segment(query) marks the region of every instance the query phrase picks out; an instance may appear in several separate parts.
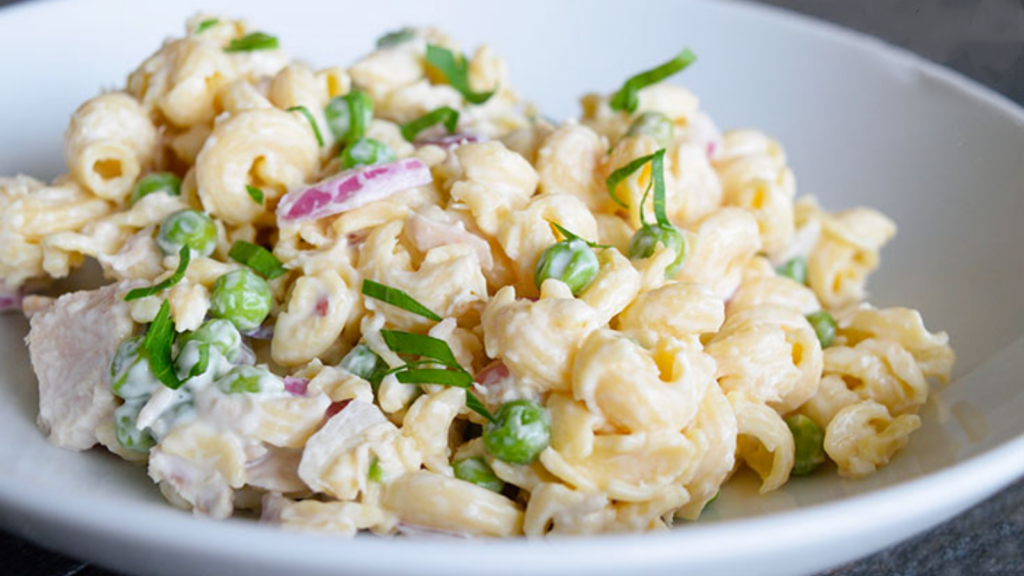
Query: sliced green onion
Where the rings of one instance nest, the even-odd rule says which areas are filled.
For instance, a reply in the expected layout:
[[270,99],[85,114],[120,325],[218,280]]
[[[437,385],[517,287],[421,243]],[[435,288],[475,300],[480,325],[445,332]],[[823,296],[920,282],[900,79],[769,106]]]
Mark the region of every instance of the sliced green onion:
[[376,43],[377,48],[385,48],[390,47],[407,42],[415,38],[416,34],[416,30],[409,28],[402,28],[402,29],[386,33],[377,40]]
[[629,78],[618,92],[612,98],[609,103],[610,107],[614,110],[625,111],[632,114],[639,104],[638,92],[642,89],[661,81],[681,71],[691,64],[696,60],[696,55],[688,48],[682,51],[673,59],[655,68],[640,73]]
[[178,389],[182,384],[174,370],[172,355],[172,348],[175,336],[175,328],[174,323],[170,316],[170,301],[164,300],[157,315],[149,326],[142,344],[147,353],[151,371],[156,378],[169,388]]
[[474,92],[470,86],[467,61],[463,55],[456,56],[451,50],[432,44],[428,44],[426,54],[426,61],[442,72],[451,86],[457,90],[467,101],[473,104],[481,104],[487,101],[494,94],[495,90],[488,92]]
[[460,367],[448,344],[443,340],[429,336],[407,332],[391,330],[381,330],[382,337],[389,348],[396,353],[430,358],[451,367]]
[[209,362],[210,347],[210,343],[204,343],[199,345],[198,351],[199,353],[199,360],[192,366],[186,378],[193,378],[202,374],[207,370]]
[[374,457],[370,464],[367,477],[370,481],[379,483],[383,481],[383,469],[380,467],[378,458]]
[[242,52],[277,49],[279,45],[278,39],[263,32],[254,32],[240,38],[233,39],[224,50],[226,52]]
[[287,109],[288,112],[300,112],[306,119],[309,123],[313,131],[319,146],[324,147],[325,143],[316,121],[314,117],[306,106],[301,105],[297,106],[294,106]]
[[444,106],[436,109],[412,121],[402,124],[400,128],[402,136],[408,141],[413,142],[417,135],[424,130],[439,123],[443,124],[449,133],[455,132],[459,117],[459,112],[448,106]]
[[466,402],[467,407],[483,417],[490,422],[495,422],[495,417],[477,397],[469,391],[467,389]]
[[129,291],[124,298],[125,301],[130,301],[154,295],[173,286],[182,280],[185,276],[186,270],[190,263],[191,251],[190,247],[183,245],[179,252],[179,262],[177,268],[173,274],[159,283],[149,287],[141,288],[137,288]]
[[203,21],[198,25],[193,34],[199,34],[216,25],[219,23],[219,19],[215,18],[211,18]]
[[287,272],[280,260],[275,257],[271,252],[260,246],[241,240],[234,242],[228,256],[238,262],[248,267],[268,280],[272,280],[279,277]]
[[[661,198],[661,211],[664,215],[664,200],[665,188],[663,168],[663,160],[665,149],[661,149],[653,153],[636,159],[612,172],[606,180],[606,186],[611,197],[620,206],[627,209],[630,207],[618,197],[615,191],[618,185],[649,162],[652,162],[651,176],[655,192],[655,210],[657,216],[659,189]],[[643,216],[642,212],[643,204],[641,204],[641,217]]]
[[403,291],[368,279],[364,279],[361,290],[363,295],[373,298],[437,322],[444,320],[438,315]]
[[246,185],[246,190],[251,198],[258,204],[262,205],[264,201],[264,192],[260,189],[251,185]]
[[473,380],[472,376],[467,372],[460,370],[436,369],[427,368],[423,369],[409,369],[395,373],[396,378],[400,383],[407,384],[436,384],[461,388],[469,388]]
[[592,248],[597,249],[606,249],[612,247],[608,245],[601,245],[587,240],[579,236],[553,221],[548,222],[553,226],[564,236],[566,240],[580,240]]

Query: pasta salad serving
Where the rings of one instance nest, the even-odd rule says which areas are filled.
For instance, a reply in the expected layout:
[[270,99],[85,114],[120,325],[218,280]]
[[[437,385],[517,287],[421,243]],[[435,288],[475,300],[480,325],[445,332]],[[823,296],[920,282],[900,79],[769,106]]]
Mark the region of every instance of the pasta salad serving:
[[[612,93],[585,95],[579,119],[551,121],[514,93],[505,62],[486,45],[468,54],[439,30],[406,28],[382,35],[374,50],[350,66],[316,69],[288,57],[277,37],[228,18],[198,15],[129,75],[123,89],[102,93],[75,110],[63,140],[68,173],[48,183],[23,175],[0,178],[0,307],[29,316],[28,352],[39,383],[39,425],[53,444],[73,450],[103,448],[140,466],[173,505],[216,519],[245,510],[286,529],[386,535],[541,536],[666,529],[675,522],[696,520],[739,467],[759,475],[761,494],[780,488],[792,477],[821,473],[863,478],[889,462],[918,427],[931,380],[948,381],[955,359],[946,333],[929,331],[914,308],[877,308],[866,302],[866,283],[897,226],[869,207],[828,212],[811,197],[796,198],[796,182],[780,143],[754,129],[719,130],[692,92],[670,81],[697,61],[690,49],[623,80]],[[109,283],[99,288],[43,297],[38,290],[88,261],[97,261]]]

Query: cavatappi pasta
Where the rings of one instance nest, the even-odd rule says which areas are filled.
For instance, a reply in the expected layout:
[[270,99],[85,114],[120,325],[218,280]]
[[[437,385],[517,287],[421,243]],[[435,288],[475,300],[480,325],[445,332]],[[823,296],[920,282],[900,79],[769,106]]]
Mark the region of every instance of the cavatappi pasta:
[[[918,426],[931,379],[948,380],[955,359],[946,334],[929,332],[917,310],[875,307],[864,301],[867,278],[897,228],[887,217],[867,207],[829,213],[809,197],[797,198],[796,181],[780,143],[755,129],[720,132],[693,92],[658,81],[691,63],[689,50],[610,95],[586,95],[581,118],[554,123],[518,100],[504,61],[485,45],[466,57],[452,39],[434,29],[405,29],[382,36],[377,48],[348,67],[314,69],[287,57],[276,38],[227,18],[199,15],[129,75],[125,88],[86,101],[73,115],[63,142],[68,174],[48,184],[23,175],[0,179],[0,272],[5,302],[31,314],[30,352],[40,383],[40,424],[54,443],[78,450],[98,444],[142,466],[172,504],[220,519],[242,508],[259,508],[264,521],[295,530],[385,534],[430,531],[480,536],[571,534],[665,529],[677,518],[694,521],[740,465],[760,476],[762,493],[780,488],[792,476],[816,471],[860,478],[890,461]],[[98,261],[111,285],[49,300],[25,293],[35,285],[66,276],[88,258]]]

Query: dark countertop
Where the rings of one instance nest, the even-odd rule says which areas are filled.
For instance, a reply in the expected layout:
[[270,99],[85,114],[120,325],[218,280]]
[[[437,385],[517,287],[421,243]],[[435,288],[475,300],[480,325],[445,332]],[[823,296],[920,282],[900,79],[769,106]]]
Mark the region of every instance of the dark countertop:
[[[1024,0],[762,0],[766,3],[791,9],[871,34],[956,70],[1024,105]],[[1021,480],[972,509],[926,533],[871,556],[822,573],[829,576],[995,576],[1024,575],[1024,480]],[[115,576],[111,572],[49,551],[0,532],[0,571],[11,576]],[[1,7],[19,0],[0,0]]]

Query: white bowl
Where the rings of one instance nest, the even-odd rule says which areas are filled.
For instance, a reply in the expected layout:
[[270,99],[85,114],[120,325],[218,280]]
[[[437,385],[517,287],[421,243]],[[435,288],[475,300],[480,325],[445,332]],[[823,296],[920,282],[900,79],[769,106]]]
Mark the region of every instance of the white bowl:
[[891,465],[872,478],[851,482],[826,473],[794,481],[767,497],[757,497],[751,477],[740,474],[701,521],[664,533],[536,542],[354,539],[286,533],[244,520],[217,522],[194,518],[165,504],[143,470],[100,452],[72,453],[49,446],[35,427],[36,384],[22,342],[27,322],[11,315],[0,319],[0,524],[51,547],[121,570],[155,574],[494,574],[716,574],[796,574],[814,571],[869,553],[950,517],[1024,474],[1024,306],[1022,302],[1024,227],[1024,116],[1020,108],[956,75],[872,39],[772,9],[733,3],[521,0],[507,3],[414,1],[335,3],[294,0],[265,4],[237,1],[140,3],[78,0],[34,3],[0,11],[0,127],[0,175],[23,171],[49,177],[60,172],[60,135],[73,108],[102,88],[122,85],[128,72],[197,9],[244,16],[281,36],[287,49],[318,64],[345,63],[368,49],[379,32],[407,24],[438,24],[471,47],[486,39],[509,61],[515,86],[557,118],[575,114],[577,95],[588,90],[611,91],[629,74],[689,45],[699,54],[700,62],[678,78],[694,89],[720,126],[757,126],[783,141],[803,193],[814,193],[830,209],[862,204],[878,207],[900,223],[900,235],[884,252],[882,270],[872,279],[872,301],[883,306],[902,304],[920,308],[930,328],[948,330],[959,356],[954,382],[925,407],[923,427]]

